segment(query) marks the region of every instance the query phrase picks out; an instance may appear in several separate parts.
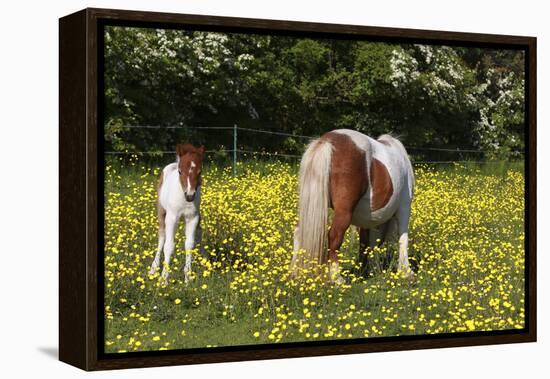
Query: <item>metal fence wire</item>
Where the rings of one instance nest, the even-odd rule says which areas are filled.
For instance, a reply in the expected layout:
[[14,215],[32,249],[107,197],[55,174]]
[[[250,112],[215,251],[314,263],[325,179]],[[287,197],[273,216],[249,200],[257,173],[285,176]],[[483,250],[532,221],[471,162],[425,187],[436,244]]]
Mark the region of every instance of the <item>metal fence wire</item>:
[[[238,140],[239,132],[271,135],[296,138],[310,141],[316,137],[269,130],[240,127],[235,124],[233,125],[199,126],[178,126],[132,125],[121,126],[125,129],[175,129],[198,130],[223,130],[232,131],[232,149],[206,150],[207,153],[212,153],[227,154],[232,157],[233,173],[235,176],[238,158],[238,154],[250,154],[260,156],[274,157],[295,158],[300,159],[301,155],[281,153],[274,153],[262,151],[257,151],[238,148]],[[468,154],[485,154],[486,151],[470,148],[451,148],[406,146],[407,151],[420,152],[425,151],[436,152],[455,153],[462,157],[463,153]],[[461,160],[459,160],[412,160],[412,164],[442,164],[465,163],[501,163],[502,161]],[[166,155],[175,154],[175,151],[106,151],[105,154],[110,155]]]

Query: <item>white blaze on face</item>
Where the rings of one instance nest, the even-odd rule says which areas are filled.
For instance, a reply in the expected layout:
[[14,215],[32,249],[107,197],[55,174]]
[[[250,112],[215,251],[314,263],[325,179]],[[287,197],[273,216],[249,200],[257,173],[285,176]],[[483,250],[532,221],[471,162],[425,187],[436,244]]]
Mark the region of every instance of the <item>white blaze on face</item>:
[[190,180],[190,175],[192,174],[193,170],[196,166],[195,162],[193,161],[192,160],[190,166],[188,174],[189,172],[189,174],[187,178],[187,193],[191,194],[195,191],[192,192],[192,190]]

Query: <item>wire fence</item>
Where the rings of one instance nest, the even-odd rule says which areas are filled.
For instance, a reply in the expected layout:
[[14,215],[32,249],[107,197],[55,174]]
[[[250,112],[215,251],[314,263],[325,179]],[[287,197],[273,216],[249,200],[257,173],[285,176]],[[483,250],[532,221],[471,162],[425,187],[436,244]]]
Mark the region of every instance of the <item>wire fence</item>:
[[[250,132],[255,133],[275,135],[305,139],[310,140],[314,139],[318,137],[289,133],[259,129],[255,129],[236,126],[238,125],[226,126],[170,126],[138,125],[124,125],[126,126],[118,126],[126,129],[164,129],[209,130],[233,130]],[[453,148],[425,147],[419,147],[407,146],[406,150],[431,151],[460,152],[471,153],[484,153],[486,152],[478,149],[457,147]]]
[[[238,138],[239,132],[262,134],[296,138],[298,139],[311,140],[318,137],[269,130],[241,127],[235,125],[195,126],[184,126],[180,125],[170,126],[142,125],[128,125],[119,127],[126,129],[174,129],[197,130],[223,130],[232,131],[233,137],[233,149],[206,150],[207,153],[226,154],[232,156],[232,161],[234,174],[236,174],[236,170],[238,158],[238,154],[250,154],[256,156],[261,156],[283,158],[294,158],[299,159],[302,155],[283,153],[277,153],[244,149],[238,147]],[[459,155],[459,160],[411,160],[413,164],[443,164],[466,163],[482,163],[497,164],[505,161],[464,160],[460,158],[465,155],[476,154],[486,154],[487,152],[479,149],[458,147],[452,148],[406,146],[407,151],[416,152],[434,152],[455,153]],[[110,155],[148,155],[152,156],[165,155],[174,155],[176,151],[106,151],[105,154]]]

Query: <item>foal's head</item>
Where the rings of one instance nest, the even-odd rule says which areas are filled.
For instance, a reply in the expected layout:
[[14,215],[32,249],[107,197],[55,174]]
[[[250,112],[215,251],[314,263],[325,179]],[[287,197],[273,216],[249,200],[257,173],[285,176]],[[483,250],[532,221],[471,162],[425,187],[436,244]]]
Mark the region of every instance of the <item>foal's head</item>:
[[191,144],[188,143],[184,144],[178,144],[176,148],[180,183],[184,192],[186,200],[190,202],[194,200],[197,187],[200,185],[200,178],[204,153],[205,151],[204,146],[196,147]]

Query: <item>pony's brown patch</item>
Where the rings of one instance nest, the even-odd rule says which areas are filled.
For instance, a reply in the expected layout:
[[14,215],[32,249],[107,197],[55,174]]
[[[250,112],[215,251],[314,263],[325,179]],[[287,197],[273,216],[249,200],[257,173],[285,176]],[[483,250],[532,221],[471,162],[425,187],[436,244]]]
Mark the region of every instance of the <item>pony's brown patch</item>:
[[330,141],[334,149],[332,157],[330,183],[331,205],[334,210],[338,208],[352,211],[361,197],[362,197],[368,188],[370,174],[370,180],[372,196],[371,206],[373,211],[383,208],[389,201],[393,193],[393,186],[389,172],[385,165],[380,161],[373,158],[369,173],[366,166],[365,152],[356,146],[352,139],[348,135],[333,132],[329,132],[320,137]]
[[335,210],[338,208],[352,211],[361,197],[366,192],[368,185],[368,179],[366,165],[365,152],[357,147],[353,141],[349,136],[340,133],[328,132],[320,138],[329,140],[333,147],[333,151],[331,165],[330,184],[331,204]]
[[330,141],[333,148],[331,163],[330,179],[329,188],[331,206],[334,210],[334,215],[328,237],[328,243],[329,250],[328,259],[336,264],[338,260],[337,252],[343,241],[345,232],[351,223],[353,211],[360,199],[366,191],[368,186],[368,178],[366,166],[365,152],[357,147],[351,138],[343,134],[330,132],[323,135],[321,138]]
[[371,164],[370,173],[372,189],[372,198],[371,202],[372,210],[382,209],[389,201],[393,193],[393,186],[389,172],[384,164],[377,159],[373,159]]

